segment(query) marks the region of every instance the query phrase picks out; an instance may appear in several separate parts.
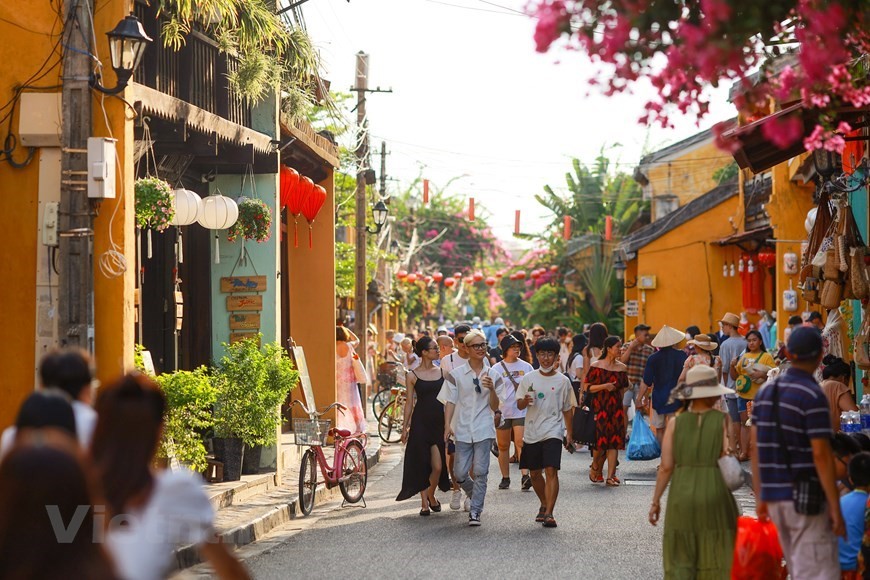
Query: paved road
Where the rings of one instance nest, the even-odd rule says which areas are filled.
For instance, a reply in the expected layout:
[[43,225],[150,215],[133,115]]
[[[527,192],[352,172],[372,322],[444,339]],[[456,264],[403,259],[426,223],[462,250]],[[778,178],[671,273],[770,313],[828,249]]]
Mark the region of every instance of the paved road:
[[248,557],[246,563],[256,579],[338,576],[360,578],[516,578],[533,574],[581,576],[587,578],[661,579],[662,529],[650,526],[646,520],[657,462],[629,462],[623,459],[619,473],[625,484],[617,489],[589,483],[587,475],[590,461],[588,453],[563,456],[560,499],[556,507],[557,529],[546,529],[533,521],[538,505],[533,492],[520,492],[517,466],[511,465],[513,488],[504,491],[496,489],[500,478],[496,461],[492,461],[482,527],[468,528],[466,513],[448,510],[449,494],[438,495],[446,510],[427,518],[419,517],[419,501],[394,502],[401,485],[401,447],[385,446],[383,464],[374,470],[366,496],[368,508],[339,508],[340,500],[318,507],[310,518],[292,523],[289,530],[273,539],[265,552]]

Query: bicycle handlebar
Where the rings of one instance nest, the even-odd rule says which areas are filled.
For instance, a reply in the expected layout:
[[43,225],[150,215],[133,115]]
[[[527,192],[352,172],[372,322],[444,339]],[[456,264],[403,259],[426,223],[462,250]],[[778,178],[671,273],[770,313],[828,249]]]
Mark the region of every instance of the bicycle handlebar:
[[315,409],[311,410],[305,406],[306,405],[299,400],[295,400],[291,403],[291,407],[298,404],[310,417],[314,418],[319,417],[327,413],[333,408],[338,408],[339,412],[343,413],[347,410],[346,406],[338,402],[335,402],[328,406],[326,408],[319,412]]

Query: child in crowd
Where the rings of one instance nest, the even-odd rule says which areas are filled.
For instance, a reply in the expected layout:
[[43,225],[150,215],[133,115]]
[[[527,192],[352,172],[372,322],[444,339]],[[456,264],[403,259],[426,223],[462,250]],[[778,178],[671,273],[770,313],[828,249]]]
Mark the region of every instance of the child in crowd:
[[867,514],[868,492],[870,488],[870,453],[861,452],[852,456],[848,464],[848,475],[854,489],[840,498],[840,504],[846,528],[846,538],[839,538],[839,559],[843,580],[858,580],[860,576],[858,570],[858,555],[862,548],[862,540],[865,530],[865,519]]

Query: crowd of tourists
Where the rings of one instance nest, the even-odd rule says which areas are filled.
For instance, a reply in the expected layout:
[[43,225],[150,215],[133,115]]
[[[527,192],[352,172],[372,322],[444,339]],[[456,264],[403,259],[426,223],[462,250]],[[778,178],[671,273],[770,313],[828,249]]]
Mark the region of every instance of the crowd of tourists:
[[[870,437],[839,432],[841,412],[857,410],[850,386],[851,366],[829,351],[820,314],[789,320],[785,342],[777,344],[769,328],[746,329],[737,315],[727,312],[708,334],[693,326],[683,331],[664,325],[653,335],[649,326],[637,325],[626,345],[598,322],[575,334],[567,329],[513,329],[499,319],[491,324],[477,320],[401,336],[393,354],[408,365],[404,477],[397,501],[419,496],[421,517],[442,510],[435,491],[451,492],[450,509],[468,511],[468,525],[481,526],[491,454],[498,457],[502,490],[511,488],[510,462],[519,462],[522,491],[534,490],[539,506],[531,515],[545,527],[554,527],[562,450],[591,452],[590,482],[618,488],[619,451],[625,449],[633,413],[645,414],[662,448],[648,519],[654,526],[660,522],[665,491],[669,488],[664,518],[663,566],[666,578],[730,578],[739,511],[731,490],[736,488],[722,458],[751,471],[759,519],[773,522],[792,578],[863,578],[863,551],[870,557],[868,493],[870,486]],[[594,440],[574,443],[574,412],[588,404],[595,421]]]
[[226,546],[218,541],[213,528],[214,511],[199,476],[183,469],[170,471],[155,468],[155,458],[163,425],[166,399],[154,380],[135,372],[100,387],[98,396],[94,397],[96,381],[90,358],[82,351],[69,349],[46,354],[39,366],[40,387],[22,403],[13,426],[1,433],[0,445],[0,579],[54,579],[69,578],[147,580],[163,578],[171,568],[175,548],[194,544],[219,578],[248,578],[247,572]]

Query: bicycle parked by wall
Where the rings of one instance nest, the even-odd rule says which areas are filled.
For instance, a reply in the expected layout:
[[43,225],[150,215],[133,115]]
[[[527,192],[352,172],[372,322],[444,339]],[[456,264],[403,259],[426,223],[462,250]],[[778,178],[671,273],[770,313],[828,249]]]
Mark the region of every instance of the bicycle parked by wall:
[[384,408],[392,401],[393,397],[391,391],[394,387],[398,385],[398,374],[406,372],[402,364],[394,361],[385,361],[378,366],[377,377],[378,389],[372,400],[372,405],[373,417],[379,417]]
[[407,398],[407,392],[405,387],[399,386],[395,386],[390,390],[391,400],[383,409],[378,417],[378,433],[380,438],[387,443],[398,443],[401,439],[404,427],[404,411]]
[[[315,409],[309,409],[300,401],[294,400],[291,407],[298,404],[308,415],[309,419],[293,419],[296,445],[309,447],[302,456],[299,479],[299,504],[303,515],[308,516],[314,507],[317,484],[317,466],[319,465],[327,490],[338,486],[346,503],[355,504],[363,500],[367,482],[367,466],[365,448],[369,437],[364,433],[353,433],[344,429],[330,428],[331,421],[319,418],[333,408],[337,408],[342,414],[346,409],[345,405],[335,402],[319,412]],[[333,438],[334,454],[330,465],[323,450],[328,436]]]

